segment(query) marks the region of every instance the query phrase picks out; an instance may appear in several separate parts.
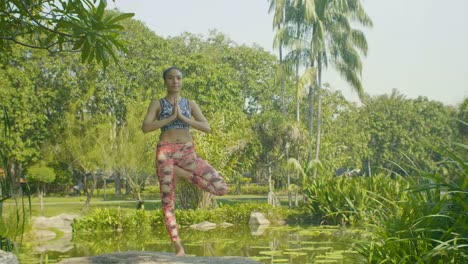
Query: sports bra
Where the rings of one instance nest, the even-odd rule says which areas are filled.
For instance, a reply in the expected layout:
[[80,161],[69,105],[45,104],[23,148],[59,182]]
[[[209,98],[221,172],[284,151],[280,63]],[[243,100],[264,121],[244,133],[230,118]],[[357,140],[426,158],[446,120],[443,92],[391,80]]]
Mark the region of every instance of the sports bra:
[[[173,105],[165,98],[163,98],[159,100],[161,108],[161,112],[158,119],[161,120],[168,117],[172,115],[173,111]],[[171,129],[189,129],[189,125],[188,124],[177,119],[173,121],[162,127],[161,126],[161,131],[165,131]],[[181,99],[179,103],[180,109],[182,113],[185,117],[190,118],[192,117],[190,109],[189,101],[185,98],[181,98]]]

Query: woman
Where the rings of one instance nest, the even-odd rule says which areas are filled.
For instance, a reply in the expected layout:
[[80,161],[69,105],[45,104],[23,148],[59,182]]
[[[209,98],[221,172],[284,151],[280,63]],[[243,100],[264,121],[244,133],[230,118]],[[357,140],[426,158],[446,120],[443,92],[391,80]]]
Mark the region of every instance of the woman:
[[211,129],[209,123],[202,113],[199,107],[194,101],[181,97],[183,75],[181,70],[176,67],[171,67],[163,71],[164,84],[167,90],[166,96],[158,101],[153,101],[148,108],[142,127],[144,134],[161,128],[160,140],[156,150],[156,160],[157,174],[160,186],[163,213],[165,224],[176,251],[176,256],[185,256],[184,249],[180,241],[174,212],[175,196],[175,187],[178,180],[182,178],[196,185],[203,190],[216,195],[223,195],[227,193],[227,186],[224,180],[212,166],[198,156],[195,151],[192,137],[189,131],[189,127],[208,133]]

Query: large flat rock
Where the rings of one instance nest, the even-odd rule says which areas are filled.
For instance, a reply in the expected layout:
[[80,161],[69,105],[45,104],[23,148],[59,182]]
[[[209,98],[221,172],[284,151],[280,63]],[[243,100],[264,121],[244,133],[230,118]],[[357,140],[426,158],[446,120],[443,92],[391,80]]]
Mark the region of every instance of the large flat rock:
[[202,264],[257,264],[261,263],[251,259],[242,257],[232,257],[228,256],[224,257],[195,257],[191,256],[181,257],[177,257],[171,253],[136,251],[131,251],[127,252],[122,252],[89,257],[70,258],[70,259],[63,260],[58,264],[133,264],[185,264],[189,263]]

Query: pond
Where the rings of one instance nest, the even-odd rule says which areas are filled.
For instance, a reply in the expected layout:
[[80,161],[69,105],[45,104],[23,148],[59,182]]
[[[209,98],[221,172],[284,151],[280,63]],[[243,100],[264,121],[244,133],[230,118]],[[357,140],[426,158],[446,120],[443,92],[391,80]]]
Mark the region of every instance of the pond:
[[[331,226],[270,226],[266,228],[253,229],[246,225],[214,229],[206,231],[194,230],[188,227],[180,227],[180,233],[187,254],[197,256],[239,256],[248,257],[263,263],[289,263],[293,264],[312,263],[363,263],[356,251],[350,250],[352,242],[360,238],[360,230]],[[56,263],[65,258],[98,255],[106,253],[131,251],[173,252],[166,230],[162,227],[161,229],[142,232],[135,231],[118,233],[99,233],[75,235],[72,240],[65,238],[45,242],[35,241],[25,241],[18,256],[20,263]],[[60,244],[60,250],[52,244]]]

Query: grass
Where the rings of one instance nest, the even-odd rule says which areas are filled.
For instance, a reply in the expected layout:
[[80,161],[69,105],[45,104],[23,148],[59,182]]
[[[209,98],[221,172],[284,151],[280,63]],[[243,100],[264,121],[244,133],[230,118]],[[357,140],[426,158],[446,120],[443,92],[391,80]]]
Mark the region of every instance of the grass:
[[[44,212],[43,216],[50,217],[61,214],[83,214],[82,209],[86,200],[86,196],[83,195],[79,196],[48,196],[43,198],[44,206]],[[89,210],[90,212],[98,208],[118,208],[132,210],[136,208],[138,202],[128,195],[107,195],[106,200],[103,199],[103,196],[96,196],[91,199]],[[266,202],[268,197],[261,195],[227,195],[216,199],[219,204],[224,204],[231,205],[246,202]],[[153,199],[144,201],[145,210],[159,210],[161,207],[159,197],[154,197]],[[31,216],[41,216],[39,197],[33,196],[31,199]],[[4,207],[6,208],[14,206],[14,202],[10,200],[4,201]],[[287,201],[283,201],[282,205],[287,205]]]

